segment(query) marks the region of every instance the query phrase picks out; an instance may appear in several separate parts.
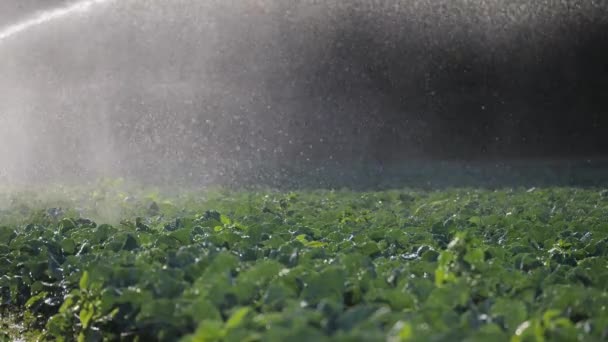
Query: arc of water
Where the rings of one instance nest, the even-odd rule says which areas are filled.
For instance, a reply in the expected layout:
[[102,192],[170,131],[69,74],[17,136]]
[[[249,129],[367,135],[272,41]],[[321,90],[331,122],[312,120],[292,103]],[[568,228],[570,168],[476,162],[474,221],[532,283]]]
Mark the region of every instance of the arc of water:
[[17,34],[39,25],[73,14],[85,12],[89,10],[94,6],[103,3],[115,0],[81,0],[65,7],[48,10],[40,13],[30,18],[4,28],[0,30],[0,42]]

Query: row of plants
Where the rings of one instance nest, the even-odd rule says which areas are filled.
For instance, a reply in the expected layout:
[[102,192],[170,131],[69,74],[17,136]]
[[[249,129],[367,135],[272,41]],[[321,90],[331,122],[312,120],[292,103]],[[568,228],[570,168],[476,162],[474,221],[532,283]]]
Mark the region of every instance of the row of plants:
[[558,188],[485,190],[475,189],[417,190],[406,189],[371,192],[312,190],[290,192],[209,190],[168,195],[119,186],[109,185],[93,189],[63,188],[61,199],[32,193],[4,194],[0,216],[0,294],[4,331],[0,341],[18,338],[65,341],[123,340],[128,341],[285,341],[333,340],[338,341],[449,341],[539,341],[608,340],[608,192],[597,189]]

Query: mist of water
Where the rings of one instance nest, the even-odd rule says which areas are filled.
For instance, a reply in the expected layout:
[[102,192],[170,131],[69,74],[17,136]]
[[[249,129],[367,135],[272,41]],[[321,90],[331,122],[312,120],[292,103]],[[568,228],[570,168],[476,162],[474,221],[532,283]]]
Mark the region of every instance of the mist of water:
[[[387,131],[397,129],[408,143],[406,152],[415,156],[424,155],[427,145],[437,139],[426,132],[441,132],[432,110],[440,106],[431,99],[436,90],[427,80],[453,66],[432,61],[435,55],[444,54],[460,63],[470,57],[481,62],[494,59],[522,37],[544,41],[564,11],[560,6],[530,1],[381,1],[290,1],[268,0],[247,1],[193,0],[87,0],[37,14],[0,31],[0,91],[4,97],[0,104],[0,178],[6,182],[60,181],[123,176],[139,180],[211,182],[221,179],[266,179],[281,176],[286,168],[320,171],[374,159],[376,154],[404,156],[402,150],[376,151],[371,145],[392,146]],[[594,13],[592,7],[582,9],[580,13]]]

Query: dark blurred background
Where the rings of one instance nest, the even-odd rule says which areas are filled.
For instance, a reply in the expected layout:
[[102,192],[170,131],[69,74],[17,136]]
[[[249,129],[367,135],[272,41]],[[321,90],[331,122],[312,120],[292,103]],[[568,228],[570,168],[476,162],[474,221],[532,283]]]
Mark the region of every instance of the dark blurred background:
[[[279,80],[294,79],[293,84],[283,82],[269,83],[272,95],[289,89],[312,109],[295,113],[293,124],[300,135],[296,140],[304,142],[325,136],[339,137],[344,134],[344,149],[361,138],[369,139],[371,157],[384,161],[420,156],[444,159],[559,158],[606,156],[608,148],[608,2],[578,1],[521,1],[431,1],[417,8],[415,3],[385,1],[376,6],[354,5],[340,11],[330,30],[307,34],[302,32],[302,22],[283,20],[280,37],[273,47],[281,55],[290,56]],[[323,40],[328,34],[332,37],[330,44]],[[310,113],[324,113],[316,117]]]
[[[220,170],[219,174],[255,169],[259,164],[278,169],[300,165],[348,165],[357,162],[385,165],[416,159],[471,161],[523,159],[603,159],[608,156],[608,2],[587,0],[545,1],[430,0],[426,1],[284,1],[262,0],[246,2],[177,0],[173,2],[125,0],[101,7],[85,16],[64,20],[3,43],[0,50],[6,62],[0,70],[6,97],[5,112],[28,111],[29,124],[47,133],[34,135],[42,145],[61,146],[62,154],[77,159],[103,150],[109,157],[97,162],[134,173],[196,174],[202,168]],[[2,2],[2,23],[9,23],[49,5],[66,2],[29,1]],[[34,148],[37,162],[51,152]],[[98,142],[83,149],[82,135]],[[70,164],[73,169],[87,169],[80,162]]]

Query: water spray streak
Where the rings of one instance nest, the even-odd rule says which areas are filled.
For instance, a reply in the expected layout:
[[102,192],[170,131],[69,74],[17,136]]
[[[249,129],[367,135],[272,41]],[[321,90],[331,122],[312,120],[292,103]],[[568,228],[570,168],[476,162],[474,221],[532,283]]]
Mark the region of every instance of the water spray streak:
[[0,31],[0,42],[14,35],[45,23],[67,16],[88,11],[95,5],[111,1],[113,0],[82,0],[66,7],[45,11],[33,17],[7,27]]

